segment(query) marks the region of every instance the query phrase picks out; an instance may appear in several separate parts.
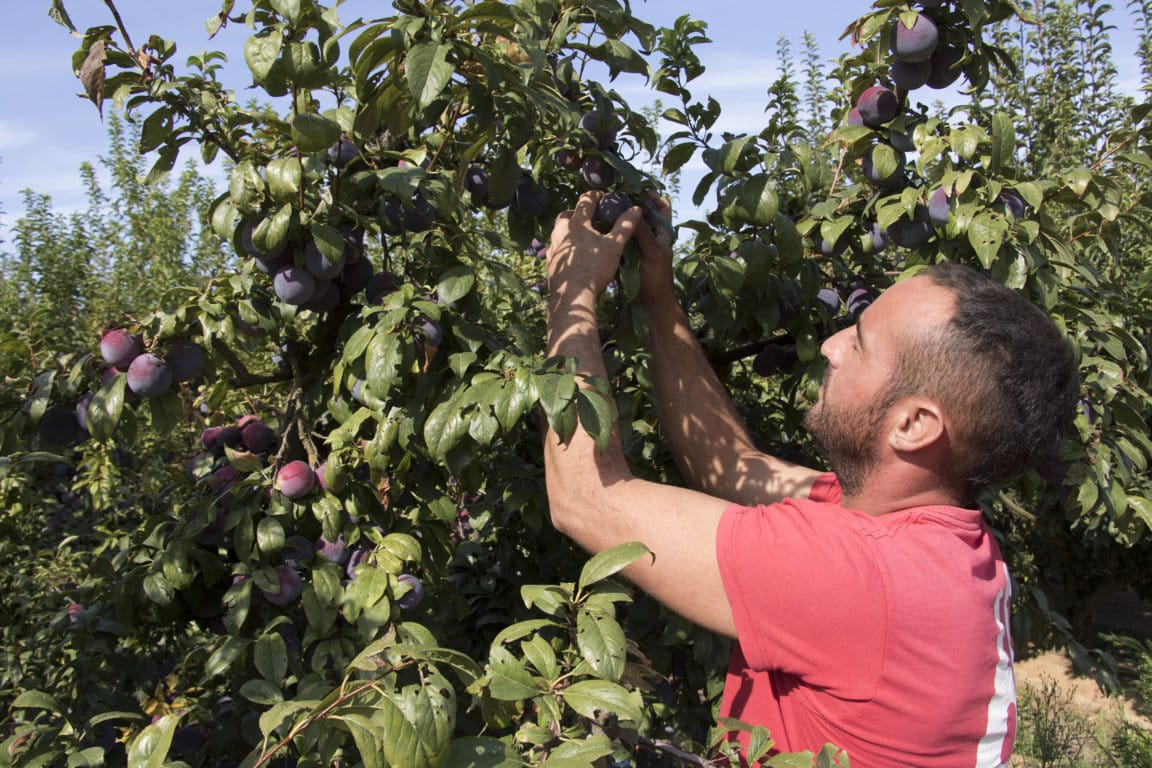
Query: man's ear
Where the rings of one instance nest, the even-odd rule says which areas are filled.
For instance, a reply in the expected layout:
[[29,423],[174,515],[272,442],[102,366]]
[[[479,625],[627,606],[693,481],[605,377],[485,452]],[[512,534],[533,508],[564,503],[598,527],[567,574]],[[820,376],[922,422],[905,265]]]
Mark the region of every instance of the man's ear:
[[929,399],[920,397],[911,397],[897,401],[892,410],[893,417],[890,422],[889,445],[895,451],[908,453],[920,451],[941,445],[946,439],[948,427],[943,410],[939,404]]

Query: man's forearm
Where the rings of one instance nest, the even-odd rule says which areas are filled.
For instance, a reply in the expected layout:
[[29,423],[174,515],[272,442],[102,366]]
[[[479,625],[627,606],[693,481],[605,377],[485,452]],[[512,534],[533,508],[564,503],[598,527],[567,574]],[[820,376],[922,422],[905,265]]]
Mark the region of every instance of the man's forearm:
[[743,422],[693,333],[687,317],[677,302],[670,300],[649,304],[651,367],[663,431],[684,477],[693,487],[723,498],[739,500],[743,474],[738,467],[741,457],[756,450]]

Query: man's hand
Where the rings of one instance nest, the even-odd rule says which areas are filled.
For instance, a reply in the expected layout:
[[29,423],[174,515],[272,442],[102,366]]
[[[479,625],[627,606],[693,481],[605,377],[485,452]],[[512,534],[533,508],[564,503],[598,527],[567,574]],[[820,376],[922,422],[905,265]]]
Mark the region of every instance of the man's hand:
[[640,208],[633,207],[621,215],[609,233],[601,235],[591,223],[602,193],[593,190],[581,196],[574,211],[561,214],[557,219],[548,250],[547,271],[549,289],[554,296],[565,293],[576,295],[588,290],[594,296],[600,295],[613,280],[620,263],[625,245],[637,229],[642,212]]
[[671,229],[672,211],[670,202],[653,191],[645,204],[658,216],[662,217],[662,221],[658,219],[655,227],[645,225],[637,226],[635,233],[635,239],[639,246],[642,254],[641,271],[640,302],[646,306],[652,306],[675,299],[673,288],[673,233]]

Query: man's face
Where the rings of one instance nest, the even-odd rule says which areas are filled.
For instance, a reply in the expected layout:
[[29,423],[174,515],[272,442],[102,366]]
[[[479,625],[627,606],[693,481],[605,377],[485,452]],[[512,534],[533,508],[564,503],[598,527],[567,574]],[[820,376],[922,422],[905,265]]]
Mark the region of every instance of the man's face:
[[881,459],[891,425],[888,418],[892,414],[894,381],[902,344],[914,343],[918,335],[910,331],[948,321],[952,312],[952,294],[925,278],[912,278],[891,287],[862,313],[856,325],[846,328],[825,341],[820,350],[828,362],[817,403],[805,416],[805,426],[839,479],[845,495],[857,494]]

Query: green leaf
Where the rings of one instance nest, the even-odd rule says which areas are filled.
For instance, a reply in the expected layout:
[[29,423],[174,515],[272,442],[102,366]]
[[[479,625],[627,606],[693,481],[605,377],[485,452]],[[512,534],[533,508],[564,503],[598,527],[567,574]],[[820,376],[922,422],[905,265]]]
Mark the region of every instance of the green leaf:
[[178,390],[174,388],[157,397],[149,397],[148,401],[153,428],[159,433],[168,433],[175,429],[184,419],[183,403]]
[[137,735],[128,748],[127,761],[128,768],[160,768],[165,764],[167,755],[171,745],[172,738],[180,719],[180,715],[165,715],[155,723],[148,726]]
[[1148,529],[1152,530],[1152,502],[1141,496],[1128,496],[1128,502],[1129,506]]
[[456,739],[451,742],[449,754],[445,768],[524,768],[526,763],[512,746],[496,739],[478,736]]
[[619,684],[605,680],[584,680],[573,684],[562,691],[564,702],[574,710],[585,717],[596,719],[604,712],[610,711],[616,714],[620,719],[639,723],[643,721],[642,701],[639,692],[630,692]]
[[11,708],[39,709],[48,711],[63,716],[63,711],[58,702],[50,695],[37,690],[30,690],[22,693],[10,704]]
[[600,450],[605,450],[610,442],[615,421],[614,404],[611,400],[598,391],[581,387],[576,393],[576,399],[580,423],[588,434],[592,437]]
[[651,550],[643,544],[638,542],[632,542],[619,545],[600,552],[591,558],[582,568],[579,580],[580,590],[584,591],[588,587],[613,575],[646,554],[651,555]]
[[290,202],[298,198],[300,188],[302,180],[302,169],[300,159],[294,157],[273,159],[266,166],[265,173],[270,194],[279,202]]
[[734,226],[751,225],[764,227],[772,224],[779,209],[779,200],[775,185],[771,178],[764,173],[735,182],[725,189],[720,198],[720,211],[725,223]]
[[385,398],[396,380],[403,357],[400,337],[392,333],[377,333],[371,339],[367,347],[365,361],[367,386],[377,398]]
[[995,173],[999,172],[1014,159],[1016,147],[1016,136],[1013,118],[1004,113],[996,113],[993,118],[992,125],[992,152],[989,167],[990,172]]
[[273,631],[261,636],[256,640],[254,652],[254,659],[257,670],[265,680],[277,686],[281,684],[287,672],[287,651],[283,636],[278,632]]
[[489,695],[500,701],[517,701],[533,698],[546,690],[523,665],[520,661],[499,646],[493,646],[488,674]]
[[492,645],[497,646],[512,642],[544,628],[555,627],[559,626],[556,622],[544,619],[534,619],[532,620],[524,621],[510,626],[501,631],[493,640]]
[[334,264],[338,263],[344,254],[347,243],[339,230],[329,225],[319,222],[313,222],[309,229],[317,248],[324,257]]
[[980,135],[976,129],[970,128],[958,128],[951,133],[949,140],[952,148],[962,160],[970,160],[978,150]]
[[98,442],[105,443],[110,440],[121,417],[126,391],[126,375],[118,374],[108,378],[94,395],[87,410],[89,432]]
[[538,385],[540,403],[549,419],[559,415],[567,408],[576,392],[576,383],[574,378],[571,374],[551,372],[541,376]]
[[210,656],[204,666],[204,678],[209,678],[225,674],[247,648],[250,642],[247,638],[239,637],[229,637]]
[[49,17],[54,21],[62,26],[66,27],[74,36],[79,34],[77,30],[66,11],[63,5],[63,0],[52,0],[48,13]]
[[968,238],[983,266],[990,269],[995,261],[1008,230],[1008,223],[1001,217],[995,217],[987,211],[982,211],[973,219],[968,228]]
[[418,108],[423,109],[436,100],[455,72],[455,67],[447,60],[451,45],[425,42],[413,46],[408,53],[406,63],[406,73],[410,90]]
[[613,743],[607,736],[600,734],[588,736],[582,739],[574,739],[563,743],[550,752],[548,757],[542,765],[548,768],[585,768],[599,764],[600,758],[610,755],[613,750]]
[[442,275],[437,289],[438,297],[443,304],[451,304],[467,295],[475,285],[475,275],[471,267],[466,265],[459,265],[446,270]]
[[443,458],[451,448],[455,446],[468,431],[468,424],[463,417],[458,404],[454,397],[437,405],[425,422],[424,437],[431,458],[438,460]]
[[274,10],[289,21],[294,23],[299,20],[301,12],[302,0],[271,0],[271,4]]
[[105,765],[104,756],[105,750],[101,747],[92,747],[73,753],[68,756],[67,765],[70,768],[95,768]]
[[247,39],[244,48],[244,58],[250,69],[256,82],[261,83],[267,78],[279,55],[283,39],[278,30],[268,29]]
[[284,701],[283,693],[278,686],[264,679],[249,679],[241,686],[239,692],[246,699],[262,706],[271,706]]
[[570,590],[554,585],[522,585],[521,590],[521,596],[526,606],[540,610],[549,615],[560,615],[565,608],[571,603],[573,597]]
[[617,683],[623,674],[625,666],[626,648],[626,640],[623,629],[615,619],[599,611],[590,611],[583,607],[577,612],[577,645],[583,657],[599,676]]
[[341,131],[339,124],[325,117],[309,113],[302,113],[296,115],[291,124],[291,133],[292,139],[298,148],[304,152],[315,152],[325,150],[340,139]]

